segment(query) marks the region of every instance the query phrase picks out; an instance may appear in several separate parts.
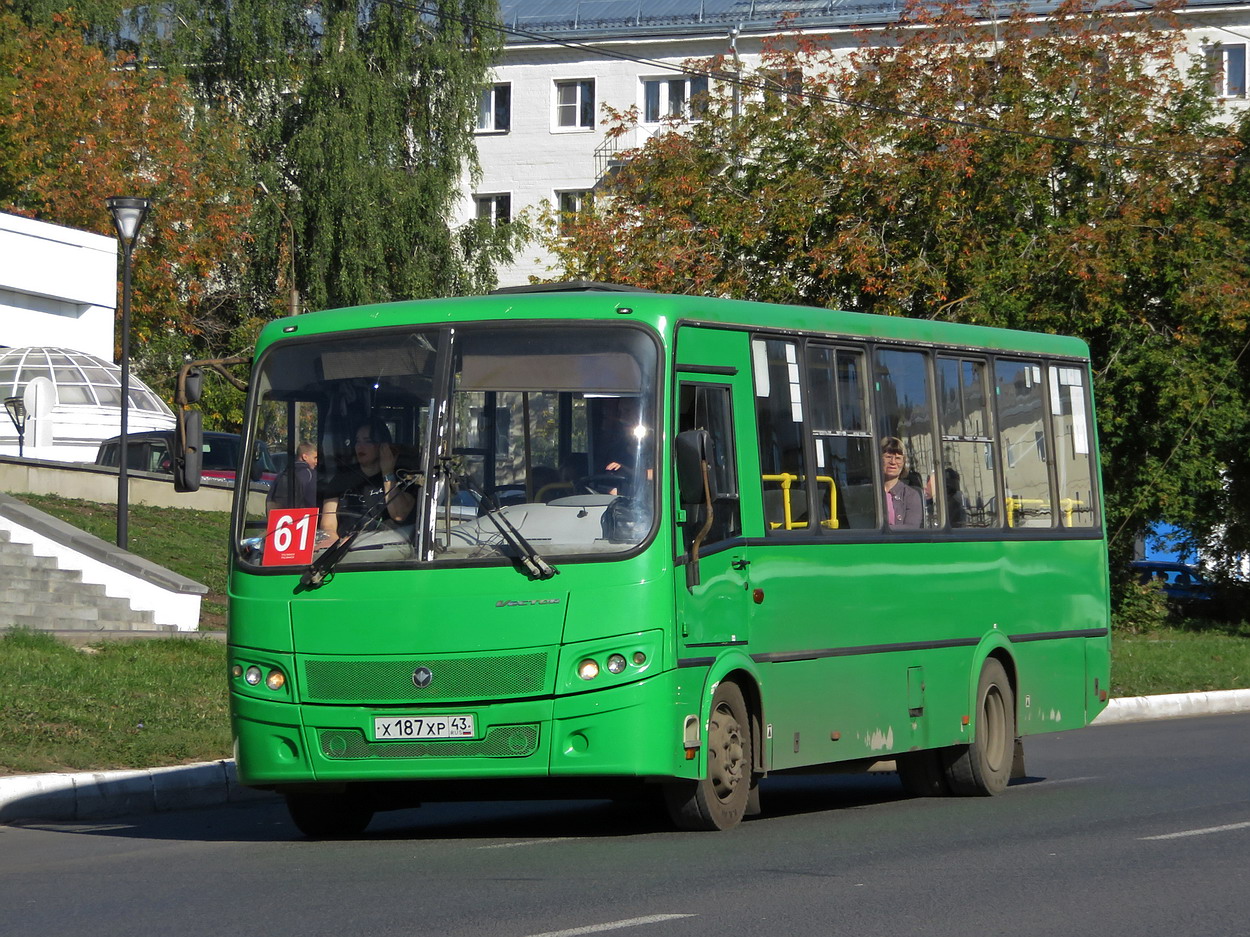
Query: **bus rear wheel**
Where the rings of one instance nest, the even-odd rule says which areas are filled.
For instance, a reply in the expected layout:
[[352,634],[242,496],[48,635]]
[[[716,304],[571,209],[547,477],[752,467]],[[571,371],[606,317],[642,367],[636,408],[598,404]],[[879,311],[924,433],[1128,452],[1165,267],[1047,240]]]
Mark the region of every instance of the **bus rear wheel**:
[[726,830],[738,824],[746,813],[752,781],[752,754],[749,718],[741,690],[733,682],[721,682],[713,697],[707,732],[707,771],[701,780],[672,782],[665,787],[665,799],[670,817],[679,828],[689,830]]
[[313,839],[327,839],[351,837],[361,834],[371,821],[374,814],[373,806],[361,796],[348,793],[287,793],[285,798],[289,814],[296,827],[306,836]]
[[1014,692],[1003,666],[997,659],[989,658],[983,666],[977,689],[975,738],[972,744],[953,749],[947,765],[946,776],[953,794],[968,796],[985,796],[998,794],[1005,790],[1011,775],[1015,750],[1015,711]]

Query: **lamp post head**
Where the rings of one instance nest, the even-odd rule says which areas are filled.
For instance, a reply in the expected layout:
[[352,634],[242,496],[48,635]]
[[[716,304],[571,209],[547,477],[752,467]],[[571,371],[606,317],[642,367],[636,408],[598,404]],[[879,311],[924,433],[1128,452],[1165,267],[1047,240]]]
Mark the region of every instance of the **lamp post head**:
[[150,200],[145,198],[113,196],[106,199],[106,204],[112,215],[115,228],[127,251],[132,249],[151,205]]
[[24,399],[20,396],[13,396],[5,399],[4,403],[10,419],[20,435],[23,432],[27,417],[27,411],[25,406]]

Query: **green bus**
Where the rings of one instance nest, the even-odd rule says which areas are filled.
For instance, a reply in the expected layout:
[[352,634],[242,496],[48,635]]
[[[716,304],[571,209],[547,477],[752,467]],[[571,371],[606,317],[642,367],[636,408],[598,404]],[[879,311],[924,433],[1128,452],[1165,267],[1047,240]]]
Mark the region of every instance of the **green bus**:
[[759,782],[769,774],[823,766],[854,770],[890,762],[914,794],[996,795],[1023,772],[1022,735],[1084,727],[1106,704],[1109,682],[1109,601],[1088,348],[1074,338],[818,309],[645,292],[605,284],[573,283],[313,313],[268,324],[258,341],[245,424],[249,447],[261,441],[288,467],[267,496],[239,485],[233,519],[228,678],[238,773],[243,784],[283,793],[297,827],[310,836],[355,835],[380,811],[440,800],[654,796],[681,829],[725,829],[760,811]]

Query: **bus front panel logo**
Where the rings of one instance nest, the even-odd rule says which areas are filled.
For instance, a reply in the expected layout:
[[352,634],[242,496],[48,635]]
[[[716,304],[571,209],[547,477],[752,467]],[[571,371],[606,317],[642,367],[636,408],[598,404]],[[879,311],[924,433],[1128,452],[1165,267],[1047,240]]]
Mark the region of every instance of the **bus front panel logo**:
[[412,681],[415,687],[422,689],[428,688],[432,682],[433,676],[432,672],[428,667],[420,666],[412,673]]

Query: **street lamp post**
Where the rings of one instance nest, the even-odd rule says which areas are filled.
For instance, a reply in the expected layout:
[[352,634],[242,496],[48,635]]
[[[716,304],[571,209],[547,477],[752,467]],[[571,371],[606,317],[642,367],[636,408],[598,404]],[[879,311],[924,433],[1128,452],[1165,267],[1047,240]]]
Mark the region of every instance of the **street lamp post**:
[[19,396],[5,398],[4,405],[18,435],[19,451],[19,458],[24,456],[24,432],[27,420],[27,411],[23,397]]
[[132,197],[108,197],[106,202],[123,248],[123,286],[122,303],[120,379],[121,406],[117,506],[117,546],[127,549],[128,535],[128,459],[129,357],[132,253],[139,233],[150,207],[149,199]]

